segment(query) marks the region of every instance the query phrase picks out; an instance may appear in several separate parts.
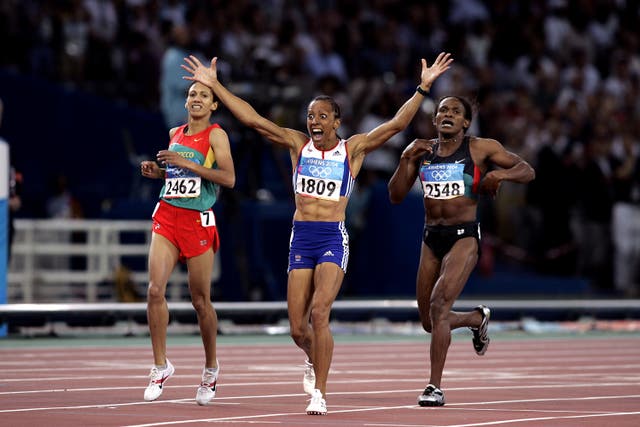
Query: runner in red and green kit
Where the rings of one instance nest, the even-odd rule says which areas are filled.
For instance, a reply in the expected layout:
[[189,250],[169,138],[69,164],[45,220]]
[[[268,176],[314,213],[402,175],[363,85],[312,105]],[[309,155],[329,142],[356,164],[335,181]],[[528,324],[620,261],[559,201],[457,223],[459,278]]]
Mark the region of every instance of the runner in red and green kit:
[[219,239],[212,207],[217,200],[220,185],[231,188],[235,185],[235,172],[227,134],[219,125],[210,123],[211,115],[219,106],[209,86],[195,82],[189,89],[185,106],[188,112],[188,124],[171,129],[169,149],[159,151],[156,157],[157,161],[142,161],[141,172],[144,177],[161,179],[165,181],[160,193],[160,200],[153,212],[152,238],[149,253],[149,285],[147,295],[147,313],[155,365],[151,369],[149,384],[144,393],[144,400],[153,401],[161,396],[165,382],[174,374],[175,368],[166,357],[166,338],[169,315],[165,294],[170,275],[179,261],[186,262],[192,303],[196,312],[205,352],[202,380],[196,391],[196,402],[201,405],[207,405],[215,396],[219,367],[216,355],[217,315],[211,303],[211,279],[215,254],[219,247]]

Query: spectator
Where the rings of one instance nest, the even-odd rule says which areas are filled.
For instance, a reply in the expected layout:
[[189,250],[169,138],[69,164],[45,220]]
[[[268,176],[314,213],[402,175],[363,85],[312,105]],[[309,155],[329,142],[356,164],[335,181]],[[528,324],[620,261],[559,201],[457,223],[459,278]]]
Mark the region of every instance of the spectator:
[[185,122],[187,115],[183,102],[190,82],[183,80],[180,66],[184,57],[188,56],[191,43],[190,31],[188,26],[178,25],[171,28],[170,42],[162,57],[161,64],[160,91],[160,103],[165,125],[169,129],[180,125]]
[[[15,230],[14,221],[15,214],[19,211],[22,205],[21,193],[22,183],[22,176],[20,172],[16,170],[10,155],[9,175],[8,224],[8,240],[7,244],[8,258],[9,262],[11,259],[11,252],[13,239]],[[4,104],[0,98],[0,126],[1,128],[4,109]],[[1,136],[0,138],[0,143],[9,144]]]

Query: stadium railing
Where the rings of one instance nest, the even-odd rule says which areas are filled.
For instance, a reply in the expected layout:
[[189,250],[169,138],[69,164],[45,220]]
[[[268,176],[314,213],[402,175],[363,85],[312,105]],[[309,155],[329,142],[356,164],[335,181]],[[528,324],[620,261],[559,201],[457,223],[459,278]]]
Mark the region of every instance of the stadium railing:
[[[129,278],[143,296],[147,285],[146,260],[150,236],[150,220],[33,220],[21,219],[16,221],[16,233],[8,277],[8,304],[0,304],[0,324],[7,322],[12,325],[37,324],[59,321],[75,321],[80,324],[104,324],[121,320],[146,322],[146,304],[142,302],[122,302],[117,300],[113,284],[115,271],[124,264],[131,267]],[[469,309],[481,303],[489,305],[503,318],[518,318],[533,314],[558,318],[576,318],[582,316],[592,316],[618,318],[640,318],[640,299],[611,299],[577,298],[565,299],[463,298],[453,307],[460,310]],[[333,304],[333,313],[340,318],[367,320],[381,317],[417,320],[417,305],[414,299],[354,299],[341,298]],[[239,301],[235,302],[213,302],[220,318],[266,322],[286,316],[286,301]],[[193,322],[195,317],[191,303],[183,297],[186,286],[186,272],[176,268],[170,282],[168,299],[171,316]],[[213,280],[221,273],[217,269]]]
[[[118,268],[127,266],[128,278],[139,294],[143,295],[148,281],[147,266],[151,222],[147,220],[116,220],[52,219],[40,220],[18,219],[15,223],[16,231],[12,248],[12,255],[8,273],[7,288],[7,303],[98,302],[102,300],[116,301],[114,282]],[[168,289],[170,301],[180,300],[187,283],[186,271],[177,267],[171,277]],[[219,273],[217,269],[214,273],[214,280]]]

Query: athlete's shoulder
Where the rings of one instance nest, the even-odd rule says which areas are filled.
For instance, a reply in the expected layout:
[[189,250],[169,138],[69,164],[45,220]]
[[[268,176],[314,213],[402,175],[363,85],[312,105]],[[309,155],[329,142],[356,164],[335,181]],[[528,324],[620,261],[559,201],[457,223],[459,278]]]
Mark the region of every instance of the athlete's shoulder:
[[174,127],[169,130],[169,135],[170,139],[174,137],[178,131],[180,131],[186,127],[188,125],[184,124],[183,125]]
[[475,136],[468,136],[469,142],[471,144],[484,145],[488,145],[499,144],[499,143],[496,139],[483,137]]

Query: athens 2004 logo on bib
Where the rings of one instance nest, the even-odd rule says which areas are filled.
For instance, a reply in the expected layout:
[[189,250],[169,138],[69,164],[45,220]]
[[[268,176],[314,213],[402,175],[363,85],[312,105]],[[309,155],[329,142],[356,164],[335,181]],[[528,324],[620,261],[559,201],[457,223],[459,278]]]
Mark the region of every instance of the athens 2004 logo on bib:
[[344,174],[344,163],[325,159],[305,158],[303,157],[298,167],[296,185],[296,193],[322,199],[331,200],[339,200],[343,174]]

